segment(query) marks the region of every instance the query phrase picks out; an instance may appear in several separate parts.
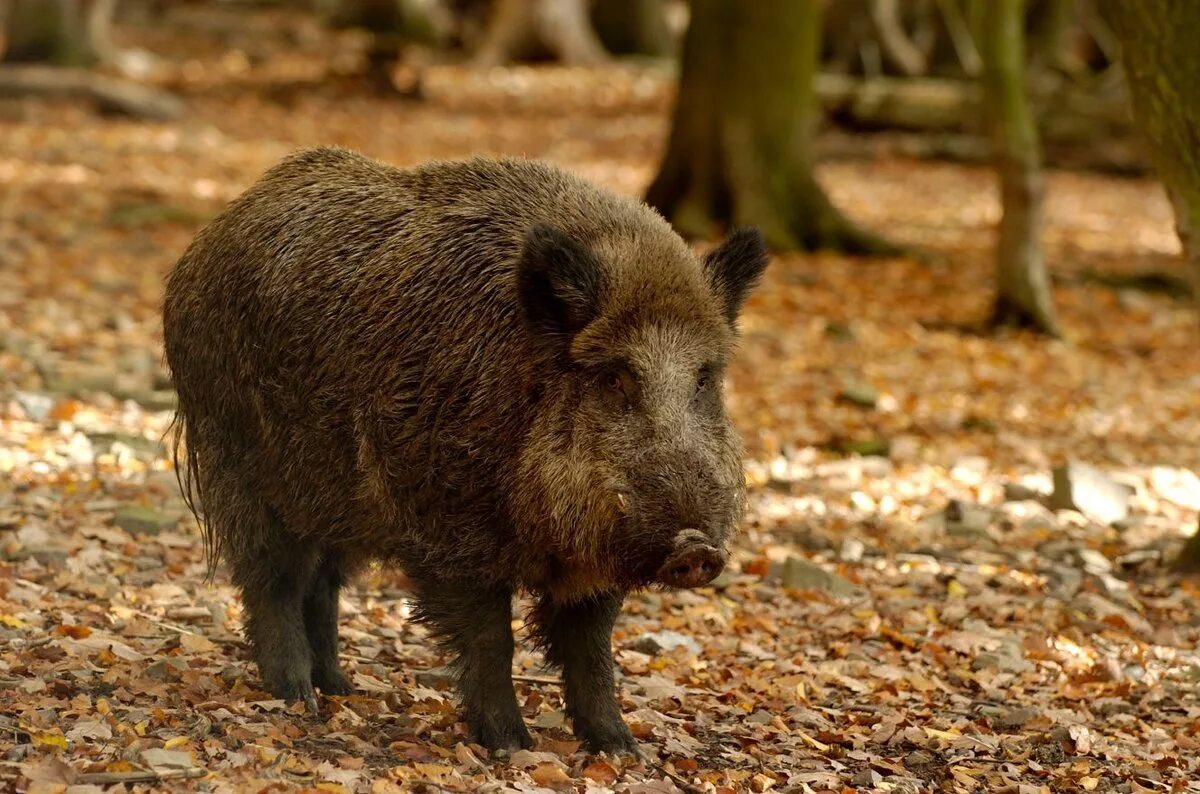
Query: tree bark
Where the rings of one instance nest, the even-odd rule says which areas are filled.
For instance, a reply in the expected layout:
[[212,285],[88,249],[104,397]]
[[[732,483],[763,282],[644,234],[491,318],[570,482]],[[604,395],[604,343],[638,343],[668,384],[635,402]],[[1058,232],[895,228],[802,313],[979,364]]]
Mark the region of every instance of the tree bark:
[[1197,56],[1197,33],[1200,29],[1200,4],[1189,0],[1109,0],[1098,4],[1119,41],[1136,122],[1149,145],[1151,156],[1166,187],[1175,212],[1176,225],[1192,275],[1195,295],[1200,296],[1200,60]]
[[607,60],[608,55],[592,28],[586,0],[496,0],[476,61],[480,66],[495,66],[527,58],[543,52],[564,63],[575,65],[595,64]]
[[982,39],[983,48],[985,100],[994,142],[1003,211],[997,238],[996,285],[997,289],[992,318],[993,324],[1011,324],[1034,329],[1053,336],[1061,334],[1054,312],[1041,246],[1043,185],[1037,132],[1024,79],[1023,0],[989,0],[986,7]]
[[865,254],[895,254],[898,248],[854,226],[835,209],[814,177],[814,142],[819,113],[814,87],[819,51],[821,0],[756,0],[750,4],[729,0],[693,0],[690,26],[684,41],[682,73],[666,155],[646,198],[685,235],[704,238],[718,225],[757,225],[775,249],[830,248]]
[[63,66],[83,66],[92,62],[95,55],[89,43],[87,15],[82,0],[9,0],[5,25],[5,46],[3,61],[11,63],[42,63]]

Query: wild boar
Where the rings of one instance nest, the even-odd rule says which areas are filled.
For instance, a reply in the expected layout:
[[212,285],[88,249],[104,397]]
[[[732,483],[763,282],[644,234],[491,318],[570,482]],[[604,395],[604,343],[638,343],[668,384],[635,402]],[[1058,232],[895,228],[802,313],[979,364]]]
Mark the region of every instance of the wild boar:
[[396,562],[412,580],[417,614],[454,658],[470,737],[492,750],[531,746],[511,681],[513,593],[521,590],[537,598],[530,620],[549,661],[563,671],[566,706],[578,736],[594,751],[637,752],[616,701],[610,636],[624,596],[635,587],[701,587],[721,572],[744,499],[740,441],[723,408],[722,375],[735,346],[738,310],[768,261],[756,230],[738,230],[700,259],[657,213],[636,200],[617,196],[549,165],[515,159],[438,162],[402,171],[348,151],[326,147],[293,155],[274,168],[200,232],[169,275],[164,311],[166,353],[179,400],[184,494],[201,514],[211,565],[223,557],[243,595],[248,640],[267,689],[317,710],[316,690],[338,696],[352,690],[338,663],[338,592],[350,576],[372,558]]

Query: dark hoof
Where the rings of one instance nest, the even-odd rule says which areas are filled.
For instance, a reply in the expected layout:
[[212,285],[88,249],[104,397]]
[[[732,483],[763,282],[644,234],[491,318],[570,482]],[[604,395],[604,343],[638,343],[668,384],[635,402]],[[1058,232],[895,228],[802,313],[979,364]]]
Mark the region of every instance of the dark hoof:
[[354,692],[354,688],[344,673],[339,669],[329,670],[313,670],[313,683],[325,696],[341,696],[349,695]]
[[576,734],[584,743],[586,749],[592,753],[606,753],[610,755],[626,755],[638,758],[644,758],[634,738],[626,725],[621,722],[615,725],[590,727],[584,726],[576,726]]
[[523,723],[512,725],[501,726],[495,725],[484,725],[471,728],[471,737],[473,741],[495,753],[510,753],[523,749],[531,749],[534,745],[533,740]]
[[315,691],[310,681],[304,680],[289,679],[281,682],[272,683],[268,682],[268,690],[277,697],[291,702],[300,701],[305,703],[306,711],[314,716],[320,713],[319,706]]

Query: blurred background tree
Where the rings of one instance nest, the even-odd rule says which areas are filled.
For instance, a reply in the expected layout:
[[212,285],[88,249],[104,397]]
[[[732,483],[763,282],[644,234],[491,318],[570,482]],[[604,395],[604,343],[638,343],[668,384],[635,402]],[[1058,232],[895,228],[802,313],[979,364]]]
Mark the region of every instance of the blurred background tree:
[[[96,58],[94,43],[89,35],[89,4],[81,0],[9,0],[5,24],[5,46],[3,60],[9,63],[45,63],[66,66],[81,66],[91,64]],[[94,15],[112,11],[113,2],[92,3]]]
[[1174,2],[1167,0],[1114,0],[1103,6],[1120,43],[1135,114],[1141,131],[1148,143],[1159,174],[1165,183],[1175,211],[1177,228],[1191,267],[1196,294],[1200,296],[1200,49],[1200,3]]
[[986,109],[996,149],[1002,211],[996,246],[996,293],[992,318],[993,324],[1013,324],[1032,328],[1056,336],[1061,334],[1052,306],[1049,280],[1045,267],[1041,245],[1043,184],[1038,134],[1025,84],[1024,10],[1025,0],[991,0],[986,4],[982,40]]
[[682,73],[667,150],[660,169],[645,198],[688,236],[708,236],[718,225],[759,225],[770,244],[778,248],[835,248],[861,253],[893,252],[895,247],[855,226],[834,207],[815,178],[815,135],[820,111],[813,91],[820,46],[821,0],[762,0],[748,5],[731,0],[693,0],[691,21],[683,49]]
[[475,61],[482,66],[493,66],[544,55],[568,64],[594,64],[604,62],[608,55],[590,22],[587,0],[494,0],[488,25]]

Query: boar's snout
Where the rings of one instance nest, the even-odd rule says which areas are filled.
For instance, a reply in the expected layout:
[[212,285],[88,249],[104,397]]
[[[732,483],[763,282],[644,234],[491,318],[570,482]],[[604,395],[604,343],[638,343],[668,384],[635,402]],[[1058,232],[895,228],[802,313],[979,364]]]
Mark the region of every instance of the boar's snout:
[[681,589],[699,587],[709,583],[721,573],[726,562],[727,554],[712,544],[711,539],[698,530],[687,529],[680,532],[675,538],[673,551],[669,554],[657,573],[657,579],[668,586]]

